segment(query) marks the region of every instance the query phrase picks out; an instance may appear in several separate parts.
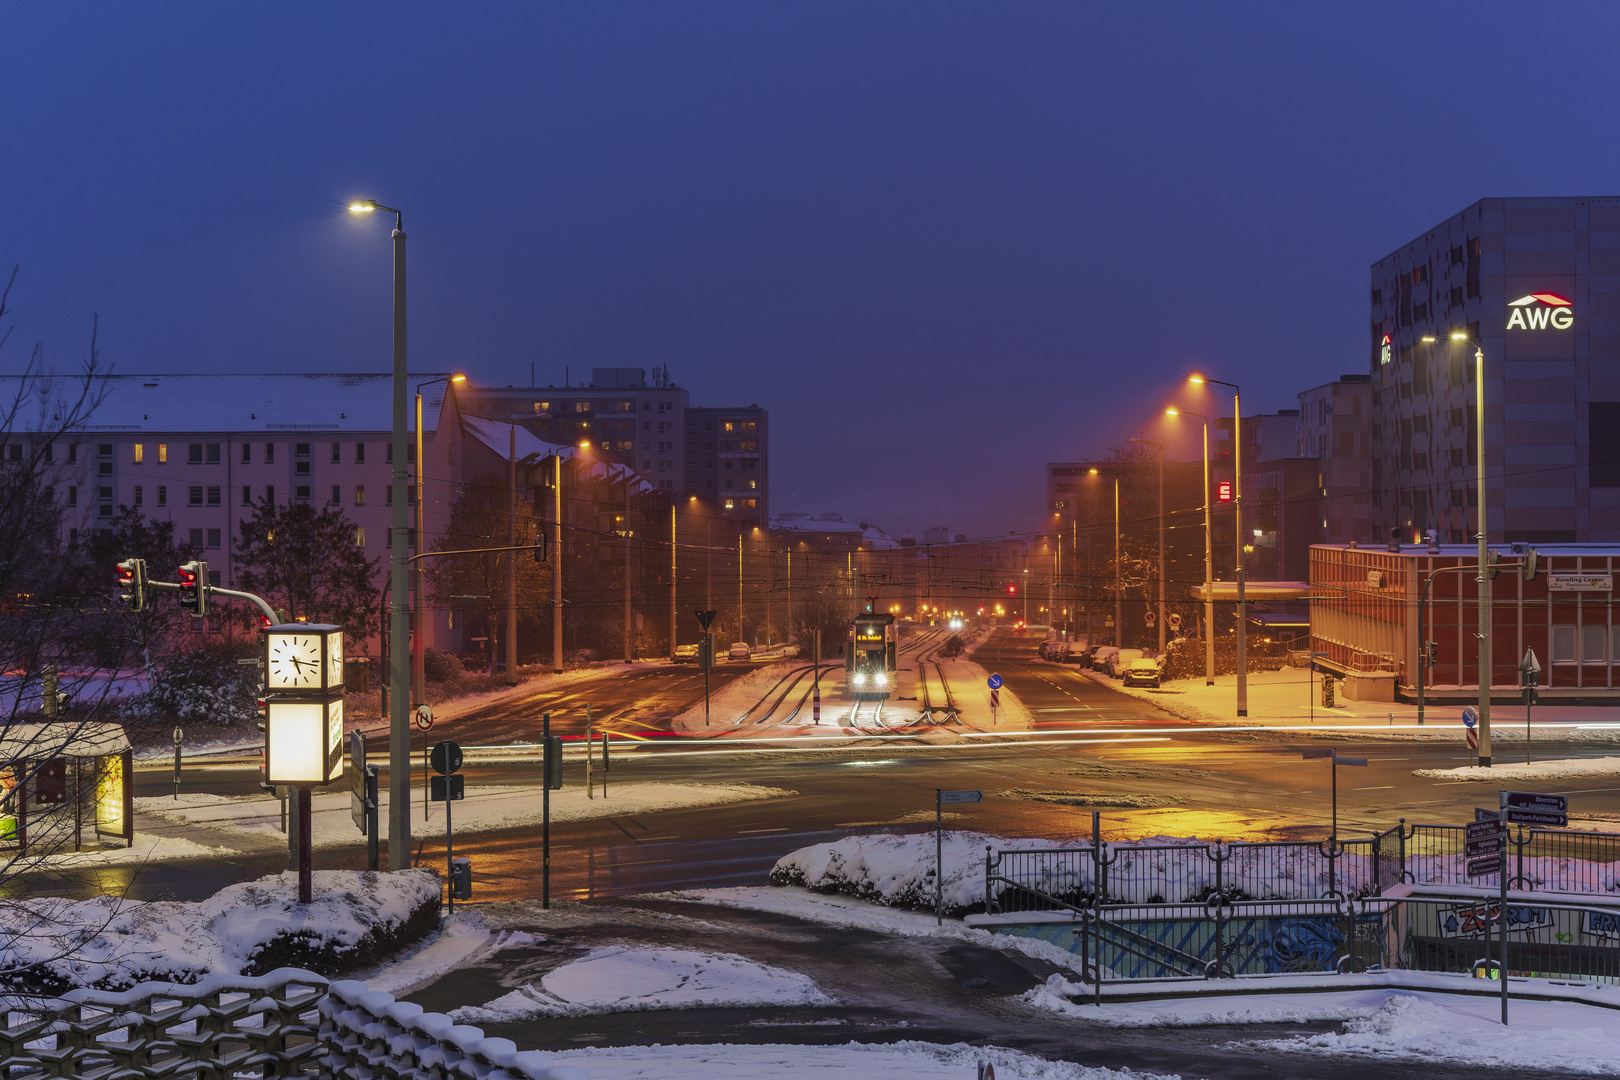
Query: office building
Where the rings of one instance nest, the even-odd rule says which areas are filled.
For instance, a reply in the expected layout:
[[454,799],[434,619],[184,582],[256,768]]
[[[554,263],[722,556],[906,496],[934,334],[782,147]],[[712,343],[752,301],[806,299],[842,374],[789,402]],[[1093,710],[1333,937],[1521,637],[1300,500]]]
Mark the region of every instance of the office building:
[[1416,536],[1433,529],[1442,542],[1467,543],[1476,531],[1474,344],[1452,342],[1453,332],[1479,343],[1484,352],[1487,533],[1492,542],[1620,543],[1620,197],[1483,198],[1371,266],[1369,345],[1372,459],[1370,518],[1378,538],[1394,527]]
[[1341,543],[1371,540],[1371,450],[1369,441],[1371,409],[1371,376],[1364,374],[1345,374],[1335,381],[1299,393],[1298,456],[1315,460],[1320,501],[1315,517],[1320,526],[1313,543]]

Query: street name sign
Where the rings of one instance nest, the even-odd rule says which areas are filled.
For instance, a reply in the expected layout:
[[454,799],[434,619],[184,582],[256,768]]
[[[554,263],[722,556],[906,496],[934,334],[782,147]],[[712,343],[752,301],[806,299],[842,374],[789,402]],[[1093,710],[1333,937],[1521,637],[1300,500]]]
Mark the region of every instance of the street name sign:
[[1476,820],[1465,825],[1465,837],[1468,842],[1484,838],[1500,835],[1500,828],[1495,811],[1476,809]]
[[965,803],[978,803],[982,801],[982,791],[976,790],[952,790],[950,791],[940,791],[938,801],[942,804]]
[[1499,833],[1489,837],[1478,839],[1471,839],[1465,842],[1465,857],[1469,859],[1486,856],[1498,856],[1505,848],[1504,838]]
[[1510,809],[1518,808],[1565,814],[1568,809],[1568,801],[1566,796],[1554,794],[1511,791],[1501,791],[1502,807]]
[[1516,824],[1562,828],[1566,828],[1568,824],[1567,815],[1557,813],[1533,810],[1509,809],[1506,813],[1507,822]]
[[1469,859],[1466,864],[1466,873],[1469,878],[1498,873],[1501,869],[1501,859],[1499,855]]

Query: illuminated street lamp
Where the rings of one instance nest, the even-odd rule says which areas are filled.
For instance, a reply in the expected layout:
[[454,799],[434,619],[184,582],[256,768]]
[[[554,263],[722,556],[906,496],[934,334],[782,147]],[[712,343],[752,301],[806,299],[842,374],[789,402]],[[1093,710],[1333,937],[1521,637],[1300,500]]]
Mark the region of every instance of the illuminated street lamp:
[[[1123,648],[1122,630],[1123,626],[1123,599],[1120,554],[1120,514],[1119,481],[1117,476],[1112,478],[1114,493],[1114,551],[1115,583],[1114,587],[1115,603],[1115,629],[1114,642],[1116,648]],[[1089,471],[1090,476],[1099,476],[1099,471],[1092,467]]]
[[1172,408],[1166,408],[1166,414],[1172,417],[1189,416],[1201,419],[1203,428],[1203,498],[1205,545],[1205,582],[1204,586],[1206,659],[1206,685],[1214,685],[1214,666],[1213,621],[1214,615],[1213,592],[1212,540],[1209,441],[1209,418],[1205,415]]
[[[1463,331],[1453,331],[1448,335],[1452,341],[1475,346],[1476,398],[1475,402],[1477,507],[1476,512],[1477,540],[1477,629],[1479,682],[1477,703],[1479,738],[1478,759],[1480,767],[1489,767],[1491,763],[1490,720],[1490,697],[1492,662],[1492,622],[1491,617],[1492,589],[1488,571],[1487,530],[1487,495],[1485,473],[1485,359],[1482,345]],[[1431,344],[1436,340],[1431,336],[1425,336],[1420,340]]]
[[1237,675],[1237,691],[1236,716],[1247,717],[1246,623],[1247,619],[1244,561],[1244,542],[1242,524],[1242,498],[1241,461],[1243,449],[1241,438],[1241,392],[1237,384],[1198,375],[1189,376],[1189,382],[1198,385],[1209,384],[1226,386],[1234,391],[1233,455],[1234,471],[1233,495],[1235,552],[1236,560],[1235,572],[1237,623],[1236,657]]
[[[364,214],[380,211],[394,214],[393,247],[393,306],[392,465],[391,476],[393,501],[390,537],[390,582],[392,589],[389,638],[398,644],[407,641],[409,632],[407,548],[407,475],[405,458],[407,445],[406,242],[401,212],[370,199],[351,204],[349,211]],[[390,653],[389,694],[389,778],[390,800],[389,823],[389,868],[397,870],[410,866],[409,783],[410,776],[409,661],[405,648],[395,647]]]

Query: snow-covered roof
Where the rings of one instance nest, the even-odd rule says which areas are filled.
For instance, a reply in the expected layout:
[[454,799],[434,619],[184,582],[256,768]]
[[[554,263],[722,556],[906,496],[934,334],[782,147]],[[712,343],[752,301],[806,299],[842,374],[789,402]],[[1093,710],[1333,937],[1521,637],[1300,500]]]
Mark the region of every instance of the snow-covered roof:
[[579,473],[587,478],[621,482],[628,474],[632,479],[632,491],[639,495],[656,489],[630,467],[587,457],[576,446],[551,443],[540,439],[524,426],[484,417],[462,415],[463,430],[503,461],[508,460],[512,437],[515,432],[518,464],[530,464],[558,455],[564,460],[579,460]]
[[870,526],[863,530],[863,543],[869,544],[873,550],[898,550],[901,545],[881,529],[875,526]]
[[839,513],[830,511],[805,512],[801,511],[784,511],[771,514],[770,528],[774,530],[826,533],[863,533],[862,527]]
[[89,757],[119,754],[131,747],[123,728],[114,724],[98,722],[11,723],[0,730],[0,762],[8,763],[22,758]]
[[[266,431],[388,432],[392,430],[392,374],[322,374],[190,374],[114,375],[106,378],[104,398],[80,430],[115,432],[188,433]],[[82,384],[72,376],[58,376],[47,392],[33,384],[29,392],[50,394],[44,410],[30,402],[19,411],[19,425],[26,430],[51,430],[53,413],[64,397],[68,404],[77,399]],[[421,371],[408,376],[412,393],[422,385],[424,430],[436,431],[446,390],[445,375]],[[0,401],[11,402],[23,386],[18,376],[0,377]],[[414,406],[408,410],[407,427],[414,432]]]

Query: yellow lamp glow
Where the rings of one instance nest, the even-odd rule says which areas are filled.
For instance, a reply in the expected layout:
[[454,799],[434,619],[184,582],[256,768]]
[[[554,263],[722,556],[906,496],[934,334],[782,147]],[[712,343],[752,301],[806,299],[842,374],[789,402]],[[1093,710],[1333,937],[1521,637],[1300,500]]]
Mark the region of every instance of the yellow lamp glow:
[[353,204],[348,208],[351,212],[364,213],[373,212],[376,208],[374,203],[369,204],[357,202]]
[[266,701],[266,782],[276,785],[304,786],[324,784],[338,777],[342,769],[341,745],[343,728],[342,698],[325,701],[288,701],[272,697]]

